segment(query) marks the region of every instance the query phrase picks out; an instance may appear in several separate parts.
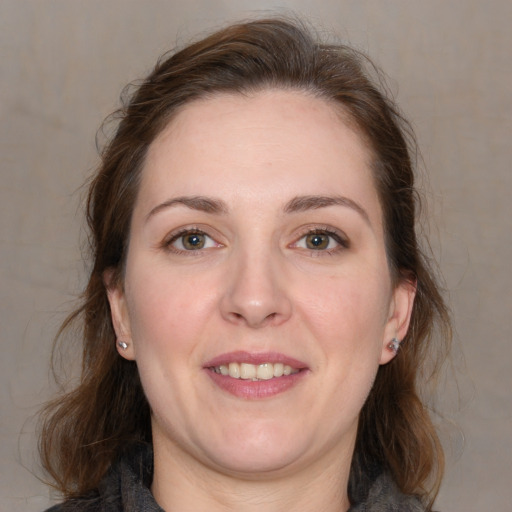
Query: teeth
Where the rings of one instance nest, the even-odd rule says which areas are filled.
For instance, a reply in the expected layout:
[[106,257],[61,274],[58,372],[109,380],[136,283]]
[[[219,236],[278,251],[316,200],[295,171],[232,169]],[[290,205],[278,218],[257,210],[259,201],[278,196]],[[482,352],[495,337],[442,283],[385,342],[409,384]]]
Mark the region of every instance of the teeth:
[[287,376],[298,372],[299,370],[292,368],[291,366],[280,363],[264,363],[259,365],[255,365],[247,363],[239,363],[233,362],[228,365],[222,365],[211,368],[215,373],[234,378],[246,380],[268,380],[276,377]]
[[237,363],[230,363],[229,366],[229,376],[233,378],[240,378],[240,365]]
[[284,371],[284,365],[281,363],[276,363],[272,366],[274,366],[274,372],[273,370],[274,376],[275,377],[280,377],[283,375]]
[[264,380],[268,380],[274,377],[273,372],[273,364],[269,363],[265,363],[257,366],[257,373],[256,377],[259,379]]
[[255,366],[251,364],[244,363],[240,363],[240,378],[243,379],[252,379],[256,378],[257,374],[257,371]]

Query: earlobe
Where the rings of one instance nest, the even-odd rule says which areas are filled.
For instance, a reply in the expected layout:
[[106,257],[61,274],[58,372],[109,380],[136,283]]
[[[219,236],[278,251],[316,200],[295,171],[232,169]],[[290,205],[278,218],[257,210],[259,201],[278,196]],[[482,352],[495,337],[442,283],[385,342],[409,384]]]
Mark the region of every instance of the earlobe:
[[122,350],[126,350],[127,349],[129,345],[124,341],[120,340],[118,340],[117,342],[118,348],[119,346]]
[[388,319],[384,334],[380,364],[386,364],[394,358],[400,349],[400,345],[407,333],[411,318],[416,291],[416,283],[408,280],[403,280],[398,284],[393,292]]
[[129,315],[124,292],[120,284],[114,282],[114,269],[109,269],[102,274],[105,285],[110,306],[111,316],[112,323],[116,334],[116,347],[119,354],[124,358],[130,360],[135,360],[135,353],[131,335],[130,322]]

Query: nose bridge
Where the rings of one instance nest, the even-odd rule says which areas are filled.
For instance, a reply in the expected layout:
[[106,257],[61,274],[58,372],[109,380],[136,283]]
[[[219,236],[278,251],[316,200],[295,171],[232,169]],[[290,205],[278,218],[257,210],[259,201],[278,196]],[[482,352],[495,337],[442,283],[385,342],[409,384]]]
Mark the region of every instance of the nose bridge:
[[232,322],[243,323],[251,327],[256,328],[271,324],[276,325],[281,323],[289,317],[291,310],[291,303],[285,288],[278,250],[272,248],[271,244],[263,244],[256,247],[249,244],[240,247],[232,253],[229,269],[228,282],[222,302],[222,311],[225,318]]

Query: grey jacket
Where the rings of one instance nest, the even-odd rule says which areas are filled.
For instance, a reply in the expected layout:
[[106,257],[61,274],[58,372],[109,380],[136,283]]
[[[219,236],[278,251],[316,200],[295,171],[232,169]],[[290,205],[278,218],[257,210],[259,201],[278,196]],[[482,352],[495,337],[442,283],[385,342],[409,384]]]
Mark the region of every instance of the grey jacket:
[[[86,497],[75,500],[71,500],[51,508],[45,512],[165,512],[162,508],[157,504],[149,488],[152,480],[153,466],[152,451],[148,448],[139,448],[130,453],[130,455],[120,459],[103,480],[97,491]],[[351,496],[353,504],[348,512],[424,512],[425,508],[418,499],[412,496],[403,495],[389,477],[384,472],[373,479],[370,485],[352,489]]]

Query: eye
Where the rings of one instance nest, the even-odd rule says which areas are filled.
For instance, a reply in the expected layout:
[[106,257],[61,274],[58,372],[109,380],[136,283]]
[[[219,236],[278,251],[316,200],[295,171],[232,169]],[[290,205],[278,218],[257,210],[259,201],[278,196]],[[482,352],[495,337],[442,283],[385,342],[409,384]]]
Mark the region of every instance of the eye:
[[332,246],[332,239],[328,235],[319,233],[315,233],[313,234],[309,234],[304,237],[305,245],[308,249],[321,250],[328,249],[331,244]]
[[166,243],[167,247],[177,252],[192,251],[197,251],[220,246],[220,244],[218,243],[205,233],[197,230],[185,230],[187,231],[182,231],[174,235]]
[[293,244],[293,247],[301,248],[306,250],[331,253],[343,248],[348,248],[349,244],[345,237],[335,232],[328,230],[314,229],[301,237],[298,241]]

